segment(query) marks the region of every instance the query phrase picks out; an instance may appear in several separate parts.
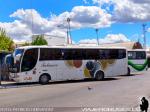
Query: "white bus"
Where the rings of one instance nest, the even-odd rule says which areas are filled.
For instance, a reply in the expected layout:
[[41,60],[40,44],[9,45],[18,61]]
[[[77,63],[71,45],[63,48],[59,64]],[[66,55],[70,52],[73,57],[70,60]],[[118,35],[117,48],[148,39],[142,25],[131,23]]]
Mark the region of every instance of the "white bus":
[[72,80],[82,79],[89,78],[93,78],[97,80],[103,80],[105,76],[106,77],[110,77],[118,75],[126,75],[127,73],[127,66],[128,68],[127,59],[127,52],[125,48],[105,48],[95,47],[64,46],[28,46],[24,47],[20,47],[15,50],[13,54],[14,58],[14,66],[12,71],[11,72],[10,78],[16,81],[17,82],[39,82],[42,84],[46,84],[50,81]]
[[141,73],[142,71],[146,71],[148,68],[148,62],[146,52],[146,50],[138,49],[134,50],[128,50],[128,75],[136,73]]

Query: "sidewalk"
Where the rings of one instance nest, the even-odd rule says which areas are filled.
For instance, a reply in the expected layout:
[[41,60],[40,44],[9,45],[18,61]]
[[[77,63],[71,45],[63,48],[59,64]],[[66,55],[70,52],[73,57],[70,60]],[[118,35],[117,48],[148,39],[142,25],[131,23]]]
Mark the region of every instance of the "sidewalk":
[[2,81],[0,87],[0,89],[2,89],[12,86],[16,84],[16,82],[12,81]]
[[27,87],[31,87],[40,86],[40,84],[38,83],[17,83],[13,81],[2,81],[0,87],[0,89],[4,89],[13,88],[18,88]]

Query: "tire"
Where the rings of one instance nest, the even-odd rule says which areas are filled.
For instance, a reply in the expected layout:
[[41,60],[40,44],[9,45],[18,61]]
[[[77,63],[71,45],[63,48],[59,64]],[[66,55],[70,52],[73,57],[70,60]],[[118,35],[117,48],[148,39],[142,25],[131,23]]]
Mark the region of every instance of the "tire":
[[99,81],[104,80],[104,73],[102,71],[98,71],[95,76],[95,80]]
[[49,83],[50,77],[48,74],[44,74],[40,76],[39,81],[40,84],[44,85]]
[[130,76],[131,75],[129,66],[128,69],[127,75]]

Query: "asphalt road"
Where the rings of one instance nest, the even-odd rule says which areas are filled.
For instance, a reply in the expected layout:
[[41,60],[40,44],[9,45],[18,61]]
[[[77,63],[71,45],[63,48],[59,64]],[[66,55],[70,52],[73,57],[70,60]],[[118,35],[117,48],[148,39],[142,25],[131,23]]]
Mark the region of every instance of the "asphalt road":
[[77,81],[59,82],[51,83],[47,85],[31,84],[22,84],[18,85],[14,84],[9,85],[5,84],[6,88],[4,89],[0,89],[0,107],[62,107],[60,108],[54,108],[54,110],[59,111],[67,112],[82,111],[81,108],[76,108],[79,107],[89,107],[106,108],[110,108],[114,107],[119,108],[139,108],[140,101],[141,97],[145,96],[150,102],[150,70],[141,74],[136,74],[132,76],[122,76],[111,78],[106,79],[103,81],[94,81],[90,80],[82,81]]

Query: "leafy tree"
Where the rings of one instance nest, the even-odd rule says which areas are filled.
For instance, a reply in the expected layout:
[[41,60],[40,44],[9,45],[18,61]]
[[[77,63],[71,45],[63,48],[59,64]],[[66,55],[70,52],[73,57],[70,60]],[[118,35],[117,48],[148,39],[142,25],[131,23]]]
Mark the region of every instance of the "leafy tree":
[[6,34],[5,30],[2,28],[0,28],[0,50],[3,50],[10,51],[14,50],[14,46],[13,48],[14,43],[12,39],[8,36]]
[[36,39],[30,44],[35,45],[48,45],[47,41],[45,40],[43,35],[39,35],[35,37]]
[[28,42],[26,42],[21,46],[28,46],[32,44]]

